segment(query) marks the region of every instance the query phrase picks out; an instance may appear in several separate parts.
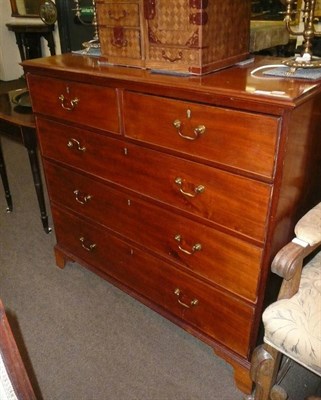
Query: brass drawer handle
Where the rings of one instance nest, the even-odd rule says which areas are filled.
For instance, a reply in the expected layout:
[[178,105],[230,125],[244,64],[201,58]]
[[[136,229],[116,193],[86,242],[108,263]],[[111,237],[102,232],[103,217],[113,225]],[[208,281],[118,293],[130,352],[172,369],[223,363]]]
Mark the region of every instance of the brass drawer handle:
[[70,138],[67,144],[68,149],[69,148],[73,148],[75,146],[78,151],[84,152],[86,151],[86,147],[80,145],[80,142],[74,138]]
[[122,10],[122,12],[118,17],[113,15],[112,11],[110,9],[108,12],[109,18],[113,20],[118,21],[128,16],[129,14],[126,10]]
[[91,252],[96,248],[96,244],[94,243],[88,245],[87,246],[86,241],[84,237],[80,237],[79,239],[81,243],[81,246],[87,251]]
[[176,57],[171,57],[165,54],[167,53],[163,50],[162,53],[162,57],[166,60],[172,63],[175,62],[179,61],[183,59],[183,53],[180,51]]
[[[197,243],[193,245],[191,251],[188,250],[183,248],[180,244],[178,246],[179,250],[186,254],[191,255],[192,255],[196,252],[202,250],[202,245],[199,243]],[[175,235],[175,240],[179,243],[183,242],[182,241],[182,237],[180,234],[176,234],[178,235]]]
[[196,128],[195,127],[193,132],[194,136],[188,136],[183,134],[182,131],[182,127],[183,125],[181,121],[177,119],[173,122],[173,126],[177,129],[177,134],[178,132],[179,136],[187,140],[193,141],[197,139],[202,135],[205,133],[206,129],[205,125],[198,125]]
[[91,198],[92,200],[92,195],[88,195],[80,194],[82,193],[78,190],[74,190],[74,192],[75,198],[77,202],[83,205],[87,203]]
[[175,177],[175,182],[179,187],[179,191],[185,196],[194,198],[195,197],[199,194],[203,193],[205,190],[205,186],[201,185],[195,186],[194,191],[194,193],[191,193],[184,190],[182,186],[183,186],[183,180],[181,177],[177,177],[176,179]]
[[194,299],[190,301],[190,304],[187,304],[180,299],[181,295],[181,292],[179,288],[177,288],[174,290],[174,294],[177,296],[177,300],[179,304],[186,308],[190,308],[197,305],[199,301],[197,300],[199,299]]
[[79,102],[79,99],[77,98],[75,98],[69,101],[65,98],[63,94],[62,94],[58,97],[61,102],[61,104],[62,108],[68,111],[72,111],[76,106]]

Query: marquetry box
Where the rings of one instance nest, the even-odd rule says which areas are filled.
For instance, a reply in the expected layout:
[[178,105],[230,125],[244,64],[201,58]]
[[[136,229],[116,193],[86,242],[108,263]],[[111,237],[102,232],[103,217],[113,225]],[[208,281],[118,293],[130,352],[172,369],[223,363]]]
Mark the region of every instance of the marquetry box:
[[104,0],[96,0],[96,7],[102,58],[111,63],[159,70],[174,71],[196,74],[203,74],[232,65],[248,57],[249,49],[251,0],[178,0],[174,1],[162,0],[116,0],[112,1]]

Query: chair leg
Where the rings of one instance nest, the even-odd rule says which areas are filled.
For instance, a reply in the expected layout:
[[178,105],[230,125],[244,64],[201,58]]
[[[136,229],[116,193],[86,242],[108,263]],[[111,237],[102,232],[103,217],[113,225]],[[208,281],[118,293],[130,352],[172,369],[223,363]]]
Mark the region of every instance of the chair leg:
[[272,347],[266,344],[263,344],[255,349],[252,357],[251,370],[251,377],[255,385],[254,392],[246,400],[287,400],[287,393],[279,386],[274,386],[282,355]]
[[13,209],[13,206],[12,199],[9,186],[6,169],[5,163],[2,150],[1,141],[0,142],[0,173],[5,193],[6,203],[7,201],[7,207],[6,211],[10,213]]

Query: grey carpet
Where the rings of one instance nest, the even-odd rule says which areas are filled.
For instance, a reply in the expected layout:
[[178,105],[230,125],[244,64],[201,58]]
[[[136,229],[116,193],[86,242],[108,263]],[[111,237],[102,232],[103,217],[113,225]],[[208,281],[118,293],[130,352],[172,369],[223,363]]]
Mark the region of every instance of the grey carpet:
[[[243,396],[234,385],[232,368],[214,354],[209,347],[100,278],[76,264],[68,264],[63,271],[56,267],[53,252],[55,240],[54,231],[49,236],[43,232],[26,151],[21,145],[4,138],[2,139],[15,210],[10,214],[5,213],[6,204],[1,183],[0,190],[0,294],[33,383],[40,399],[49,400],[241,400]],[[306,395],[314,393],[318,384],[317,378],[295,365],[283,382],[288,389],[292,400],[302,400]]]

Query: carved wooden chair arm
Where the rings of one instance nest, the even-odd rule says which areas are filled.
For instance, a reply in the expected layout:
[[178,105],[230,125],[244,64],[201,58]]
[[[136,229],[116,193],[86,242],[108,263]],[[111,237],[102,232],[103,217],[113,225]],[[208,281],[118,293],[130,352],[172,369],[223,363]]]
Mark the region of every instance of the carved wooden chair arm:
[[302,268],[304,258],[313,253],[315,249],[321,245],[321,203],[319,203],[302,217],[295,226],[295,233],[296,237],[279,251],[272,262],[271,270],[284,279],[278,298],[278,300],[292,297],[298,290]]

